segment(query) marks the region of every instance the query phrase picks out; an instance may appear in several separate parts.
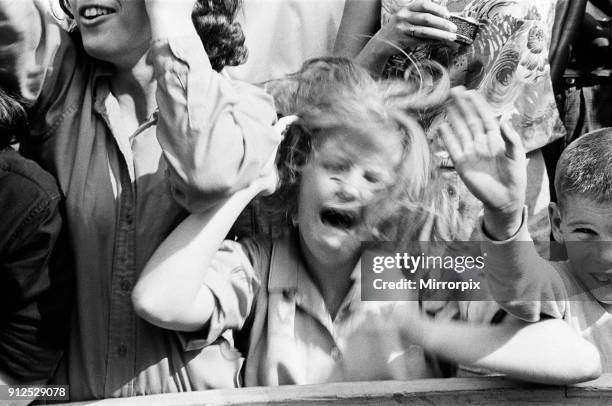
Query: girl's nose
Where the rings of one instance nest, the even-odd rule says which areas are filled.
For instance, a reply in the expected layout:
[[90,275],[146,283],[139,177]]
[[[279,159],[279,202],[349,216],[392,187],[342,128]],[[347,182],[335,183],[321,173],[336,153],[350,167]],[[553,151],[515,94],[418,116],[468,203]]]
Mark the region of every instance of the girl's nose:
[[358,171],[353,171],[345,176],[336,178],[337,184],[337,189],[336,193],[339,199],[345,202],[351,202],[358,201],[362,203],[371,197],[371,190],[361,176]]
[[337,197],[344,202],[352,202],[357,200],[359,196],[359,191],[357,187],[351,184],[341,180],[338,183],[338,187],[336,193]]

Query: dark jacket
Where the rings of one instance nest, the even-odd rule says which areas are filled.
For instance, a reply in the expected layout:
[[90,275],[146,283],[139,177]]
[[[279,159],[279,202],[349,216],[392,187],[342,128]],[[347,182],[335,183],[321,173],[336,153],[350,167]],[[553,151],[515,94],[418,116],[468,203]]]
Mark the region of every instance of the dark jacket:
[[60,265],[61,252],[53,252],[59,247],[61,226],[60,205],[61,199],[55,180],[32,161],[25,159],[11,148],[0,149],[0,370],[22,381],[46,379],[52,375],[62,354],[63,339],[66,335],[70,301],[71,279],[65,267]]

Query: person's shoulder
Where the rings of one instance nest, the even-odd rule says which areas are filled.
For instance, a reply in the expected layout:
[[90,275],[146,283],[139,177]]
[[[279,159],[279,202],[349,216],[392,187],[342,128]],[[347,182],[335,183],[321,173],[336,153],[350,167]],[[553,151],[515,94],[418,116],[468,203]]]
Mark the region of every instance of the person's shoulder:
[[37,198],[46,200],[50,202],[59,200],[60,194],[56,181],[53,176],[44,170],[35,162],[22,156],[12,148],[8,147],[0,151],[0,186],[3,194],[8,195],[9,191],[13,191],[14,195],[24,199],[30,199]]
[[269,236],[260,234],[245,238],[233,243],[240,245],[240,246],[247,256],[252,264],[258,264],[269,263],[273,245],[273,239]]

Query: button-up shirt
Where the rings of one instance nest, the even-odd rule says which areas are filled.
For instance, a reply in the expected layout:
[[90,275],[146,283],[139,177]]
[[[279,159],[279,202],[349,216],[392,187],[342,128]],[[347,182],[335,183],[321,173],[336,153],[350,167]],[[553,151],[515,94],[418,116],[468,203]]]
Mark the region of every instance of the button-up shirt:
[[347,381],[402,380],[442,377],[452,374],[452,368],[440,362],[411,339],[407,332],[410,327],[397,322],[408,312],[423,311],[434,317],[464,319],[479,322],[491,320],[499,308],[489,302],[430,301],[419,303],[418,297],[399,302],[361,302],[361,276],[359,263],[350,277],[352,284],[334,319],[330,314],[324,300],[301,259],[298,237],[294,233],[274,242],[264,238],[250,239],[241,243],[226,241],[217,253],[205,282],[215,296],[219,307],[208,324],[206,340],[194,338],[186,342],[186,351],[204,347],[216,335],[231,329],[235,331],[237,347],[246,357],[243,373],[244,386],[272,386],[292,384],[310,384]]
[[[36,100],[31,116],[32,134],[23,149],[57,177],[66,199],[67,223],[76,269],[76,305],[73,316],[68,353],[56,381],[70,384],[71,400],[233,387],[241,359],[223,336],[205,349],[184,353],[177,335],[148,324],[135,315],[131,302],[132,287],[144,265],[162,240],[186,214],[186,209],[193,211],[209,207],[221,198],[246,185],[257,176],[280,139],[271,126],[275,116],[271,99],[256,88],[231,82],[213,70],[198,36],[161,40],[153,43],[149,55],[157,83],[158,113],[152,115],[131,135],[123,130],[118,101],[110,91],[111,68],[89,57],[47,12],[38,7],[43,23],[43,34],[37,38],[26,38],[23,43],[0,44],[0,56],[14,52],[13,74],[24,94]],[[28,44],[39,44],[34,58],[27,59]],[[28,0],[13,3],[16,8],[33,6]]]

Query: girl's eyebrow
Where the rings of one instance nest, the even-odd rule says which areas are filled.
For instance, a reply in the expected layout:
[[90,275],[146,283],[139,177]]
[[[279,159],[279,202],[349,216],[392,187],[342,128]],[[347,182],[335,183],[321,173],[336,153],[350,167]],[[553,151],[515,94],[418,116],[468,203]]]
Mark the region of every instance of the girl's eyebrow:
[[574,220],[576,221],[569,220],[567,224],[568,227],[576,227],[578,226],[583,227],[587,227],[594,228],[596,227],[592,224],[594,223],[586,222],[583,220]]

